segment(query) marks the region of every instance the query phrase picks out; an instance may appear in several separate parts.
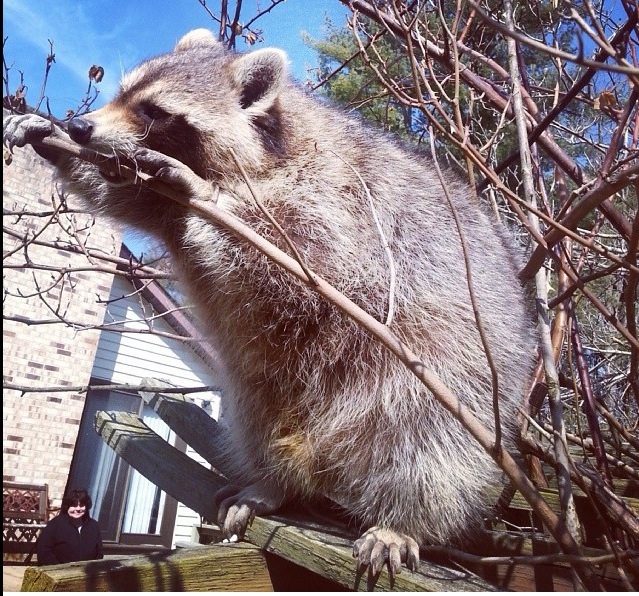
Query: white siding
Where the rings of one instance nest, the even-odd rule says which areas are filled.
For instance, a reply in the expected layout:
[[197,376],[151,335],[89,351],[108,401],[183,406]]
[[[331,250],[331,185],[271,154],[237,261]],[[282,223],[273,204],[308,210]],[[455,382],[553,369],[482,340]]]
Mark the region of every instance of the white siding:
[[[184,387],[194,387],[203,385],[216,386],[216,380],[206,364],[182,341],[149,333],[124,333],[103,331],[100,336],[96,358],[92,373],[94,377],[113,383],[136,384],[149,377]],[[147,303],[143,303],[137,294],[132,295],[133,287],[124,278],[116,277],[111,292],[110,301],[105,318],[105,325],[116,322],[119,328],[125,320],[125,326],[133,330],[147,330],[149,325],[143,319],[152,315],[152,309]],[[191,541],[193,524],[200,524],[200,516],[179,502],[173,539],[173,543]],[[219,395],[213,392],[190,394],[195,403],[202,406],[204,401],[209,401],[211,409],[207,409],[215,419],[219,413]],[[176,335],[175,331],[161,319],[153,320],[153,331]],[[187,446],[187,454],[206,467],[211,467],[194,451]]]
[[[173,549],[177,543],[191,542],[193,533],[193,527],[201,525],[201,519],[198,513],[179,502],[176,515],[176,520],[172,543]],[[197,453],[191,449],[187,447],[187,454],[207,468],[211,466]],[[210,497],[212,501],[214,497],[212,493]]]

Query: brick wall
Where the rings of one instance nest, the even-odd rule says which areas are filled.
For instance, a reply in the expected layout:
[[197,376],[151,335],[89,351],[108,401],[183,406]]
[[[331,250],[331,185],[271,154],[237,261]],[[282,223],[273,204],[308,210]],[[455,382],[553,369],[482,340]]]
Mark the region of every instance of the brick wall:
[[[84,394],[72,391],[35,391],[8,389],[6,385],[24,387],[67,387],[82,386],[88,384],[98,342],[99,331],[81,328],[102,323],[105,307],[97,298],[107,300],[113,275],[91,271],[69,271],[61,280],[57,269],[89,266],[87,258],[69,249],[75,235],[89,246],[117,254],[122,234],[109,222],[96,221],[87,213],[68,213],[52,218],[51,212],[60,202],[51,167],[30,148],[14,149],[13,162],[3,166],[3,226],[11,230],[3,232],[3,378],[3,479],[21,482],[48,483],[53,505],[59,504],[67,479],[84,404]],[[31,239],[27,252],[21,248],[25,241],[14,234]],[[46,324],[61,317],[68,323]],[[23,322],[27,318],[40,323],[28,325]],[[8,211],[27,213],[23,215],[6,215]]]

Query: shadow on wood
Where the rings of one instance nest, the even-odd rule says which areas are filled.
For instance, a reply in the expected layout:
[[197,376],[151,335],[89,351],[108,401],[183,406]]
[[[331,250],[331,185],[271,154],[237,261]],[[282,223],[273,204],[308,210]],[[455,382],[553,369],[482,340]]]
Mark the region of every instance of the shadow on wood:
[[257,547],[247,544],[230,544],[226,545],[204,546],[167,553],[106,559],[95,561],[27,568],[22,585],[22,591],[72,592],[119,591],[133,592],[152,591],[184,592],[189,591],[273,591],[264,555]]

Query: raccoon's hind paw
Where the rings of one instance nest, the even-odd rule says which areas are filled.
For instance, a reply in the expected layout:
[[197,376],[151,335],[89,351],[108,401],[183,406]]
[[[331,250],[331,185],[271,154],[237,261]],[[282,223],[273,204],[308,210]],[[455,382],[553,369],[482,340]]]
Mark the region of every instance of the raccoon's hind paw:
[[12,151],[13,147],[24,147],[25,145],[40,141],[54,132],[54,126],[52,122],[42,117],[35,114],[26,114],[22,115],[11,115],[3,120],[3,145]]
[[142,148],[135,151],[132,156],[138,170],[150,175],[160,180],[176,192],[188,198],[196,198],[202,200],[210,200],[213,196],[213,189],[210,183],[197,176],[188,166],[175,159],[158,152],[148,149]]
[[262,483],[258,482],[245,488],[232,485],[224,488],[216,493],[215,500],[218,507],[218,523],[225,537],[230,538],[234,535],[240,538],[244,536],[247,528],[252,522],[256,515],[263,515],[275,512],[289,499],[286,494]]
[[417,570],[419,559],[419,544],[409,536],[385,528],[373,527],[353,544],[353,556],[357,558],[358,571],[362,571],[369,566],[369,574],[376,579],[386,563],[392,581],[397,574],[401,573],[402,563],[406,564],[407,568],[413,571]]

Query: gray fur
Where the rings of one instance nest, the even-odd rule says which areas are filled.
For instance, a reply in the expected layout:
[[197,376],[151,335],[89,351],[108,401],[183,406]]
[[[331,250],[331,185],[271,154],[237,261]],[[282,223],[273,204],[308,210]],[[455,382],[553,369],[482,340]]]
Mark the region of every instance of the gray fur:
[[[219,203],[286,251],[283,241],[255,207],[228,151],[232,147],[246,168],[261,199],[295,242],[309,267],[382,322],[388,313],[390,280],[388,259],[359,175],[369,189],[397,270],[395,308],[391,329],[432,369],[487,427],[493,427],[490,372],[471,309],[460,242],[440,182],[431,164],[422,156],[338,111],[315,101],[287,82],[286,57],[278,50],[261,50],[244,56],[227,53],[202,30],[186,35],[173,53],[150,60],[125,78],[119,95],[106,107],[85,117],[94,126],[90,146],[99,150],[129,150],[138,144],[168,154],[222,187]],[[330,497],[363,523],[402,532],[420,542],[444,542],[461,534],[485,513],[485,488],[499,477],[494,463],[481,447],[394,356],[312,290],[227,233],[172,202],[142,189],[109,184],[88,164],[69,159],[58,164],[63,178],[97,210],[159,236],[169,246],[179,273],[226,365],[227,411],[234,437],[233,464],[239,483],[265,485],[284,499],[309,499],[319,494]],[[468,242],[477,298],[499,375],[501,415],[506,436],[512,438],[517,412],[530,375],[534,341],[524,296],[516,275],[518,256],[503,232],[476,203],[469,188],[455,176],[447,173],[446,186],[460,215]]]

